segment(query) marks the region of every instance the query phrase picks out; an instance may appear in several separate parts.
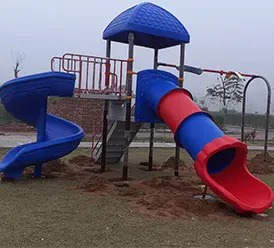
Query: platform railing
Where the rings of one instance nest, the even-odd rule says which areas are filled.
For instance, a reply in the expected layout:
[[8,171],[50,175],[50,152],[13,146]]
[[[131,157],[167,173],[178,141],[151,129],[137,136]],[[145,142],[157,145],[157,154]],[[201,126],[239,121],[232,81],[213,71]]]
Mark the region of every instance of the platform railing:
[[60,57],[53,57],[51,61],[51,71],[61,71],[69,73],[73,73],[76,75],[75,92],[76,93],[110,94],[114,94],[120,96],[126,94],[127,87],[126,86],[127,64],[127,60],[116,59],[77,54],[67,53]]

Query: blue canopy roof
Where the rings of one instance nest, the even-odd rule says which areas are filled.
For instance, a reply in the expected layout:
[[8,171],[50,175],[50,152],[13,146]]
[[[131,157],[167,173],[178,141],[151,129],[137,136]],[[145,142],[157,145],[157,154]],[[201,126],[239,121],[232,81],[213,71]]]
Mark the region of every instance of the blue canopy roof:
[[130,8],[119,15],[105,28],[103,35],[103,39],[124,43],[128,43],[128,34],[132,31],[135,35],[134,45],[137,45],[146,47],[159,49],[174,46],[183,43],[187,43],[191,40],[189,34],[181,22],[176,17],[166,10],[152,3],[142,3]]

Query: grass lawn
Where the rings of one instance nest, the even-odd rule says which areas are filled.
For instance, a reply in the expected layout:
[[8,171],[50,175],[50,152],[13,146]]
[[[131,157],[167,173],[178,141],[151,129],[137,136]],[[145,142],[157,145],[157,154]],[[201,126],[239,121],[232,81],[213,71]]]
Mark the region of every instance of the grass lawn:
[[[14,182],[2,182],[0,186],[1,199],[0,204],[1,213],[0,232],[0,247],[18,247],[22,248],[57,247],[75,248],[96,247],[140,247],[144,248],[177,247],[212,247],[251,248],[274,247],[274,229],[273,210],[269,211],[270,218],[264,219],[241,218],[235,215],[228,220],[217,220],[185,219],[169,220],[144,216],[132,210],[127,203],[114,196],[106,197],[88,194],[79,194],[72,189],[76,182],[62,179],[49,179],[41,180],[25,179]],[[147,172],[139,169],[138,163],[146,161],[148,154],[148,149],[141,149],[130,149],[130,165],[129,169],[130,177],[135,179],[156,176],[163,172]],[[155,164],[160,164],[174,154],[174,149],[155,149]],[[90,149],[79,148],[64,159],[82,154],[89,155]],[[112,176],[119,176],[122,170],[121,165],[110,166]],[[259,177],[274,188],[274,174]],[[192,163],[191,158],[182,150],[182,158],[188,164]],[[0,149],[0,156],[4,155],[9,149]],[[251,151],[248,156],[253,157],[257,152]],[[274,157],[274,153],[269,154]]]

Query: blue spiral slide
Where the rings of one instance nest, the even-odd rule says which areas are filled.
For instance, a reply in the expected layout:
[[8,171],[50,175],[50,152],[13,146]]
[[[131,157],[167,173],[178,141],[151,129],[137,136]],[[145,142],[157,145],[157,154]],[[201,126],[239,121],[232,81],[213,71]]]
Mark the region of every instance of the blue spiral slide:
[[34,177],[41,177],[42,173],[42,164],[48,161],[60,158],[70,153],[77,148],[84,135],[83,129],[77,125],[71,122],[47,113],[47,104],[48,96],[72,97],[73,93],[75,81],[75,75],[58,72],[47,72],[23,77],[6,82],[0,88],[0,98],[2,103],[8,112],[16,118],[29,125],[34,126],[37,130],[37,142],[21,145],[14,148],[8,152],[0,164],[0,172],[4,172],[4,177],[9,178],[20,178],[25,167],[30,166],[34,166]]

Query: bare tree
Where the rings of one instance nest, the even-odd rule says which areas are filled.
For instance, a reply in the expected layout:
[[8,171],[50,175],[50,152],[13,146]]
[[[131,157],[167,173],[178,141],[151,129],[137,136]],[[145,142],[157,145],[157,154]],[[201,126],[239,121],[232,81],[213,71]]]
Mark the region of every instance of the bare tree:
[[14,77],[14,78],[18,78],[19,76],[19,72],[20,74],[21,69],[20,69],[23,62],[26,56],[25,55],[25,54],[17,52],[13,54],[14,63],[15,63],[13,67]]

